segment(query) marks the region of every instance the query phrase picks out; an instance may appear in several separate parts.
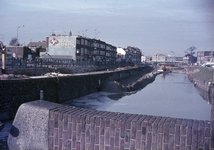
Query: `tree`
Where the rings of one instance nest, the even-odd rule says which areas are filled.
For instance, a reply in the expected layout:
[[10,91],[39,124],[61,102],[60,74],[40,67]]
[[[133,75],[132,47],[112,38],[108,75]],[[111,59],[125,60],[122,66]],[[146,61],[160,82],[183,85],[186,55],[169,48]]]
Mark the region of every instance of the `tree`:
[[193,51],[197,49],[195,46],[192,46],[190,47],[185,51],[186,55],[185,56],[189,58],[189,63],[191,63],[191,64],[196,62],[196,57],[194,57],[195,52]]
[[11,46],[17,46],[17,38],[12,38],[9,44]]

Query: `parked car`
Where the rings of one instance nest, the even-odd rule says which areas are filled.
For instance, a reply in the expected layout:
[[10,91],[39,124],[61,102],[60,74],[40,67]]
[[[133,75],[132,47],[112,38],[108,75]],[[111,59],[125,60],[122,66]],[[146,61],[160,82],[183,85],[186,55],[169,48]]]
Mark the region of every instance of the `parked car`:
[[214,63],[212,62],[208,62],[203,64],[202,63],[202,67],[213,67],[214,65]]
[[205,65],[205,67],[211,67],[211,65]]

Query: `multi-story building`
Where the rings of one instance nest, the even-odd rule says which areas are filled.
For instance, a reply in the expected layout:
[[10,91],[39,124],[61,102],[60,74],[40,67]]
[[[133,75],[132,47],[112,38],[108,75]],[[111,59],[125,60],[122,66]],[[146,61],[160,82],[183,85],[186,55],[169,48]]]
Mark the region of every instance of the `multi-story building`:
[[126,52],[125,58],[128,63],[129,61],[135,63],[141,63],[141,50],[139,48],[135,47],[128,46],[125,50]]
[[121,62],[119,61],[124,61],[125,59],[126,52],[123,48],[119,47],[117,49],[117,57],[116,61]]
[[31,42],[28,44],[28,48],[29,48],[33,51],[35,52],[37,58],[38,56],[39,58],[40,52],[45,52],[47,47],[47,42],[45,41],[41,41],[43,42],[40,41],[38,42]]
[[49,57],[56,58],[66,59],[81,60],[105,61],[116,61],[117,53],[117,49],[115,46],[108,44],[103,41],[95,39],[91,39],[86,37],[78,36],[72,36],[70,32],[68,36],[61,35],[57,35],[59,36],[54,35],[46,37],[47,47],[46,51],[40,53],[40,57],[45,58]]
[[152,59],[152,57],[150,56],[145,56],[145,61],[150,63]]
[[152,61],[155,62],[165,62],[166,60],[166,55],[158,53],[155,53],[152,57]]
[[198,64],[202,64],[212,61],[214,61],[214,51],[198,51],[197,54],[197,62]]
[[143,53],[141,56],[141,62],[146,62],[146,57]]

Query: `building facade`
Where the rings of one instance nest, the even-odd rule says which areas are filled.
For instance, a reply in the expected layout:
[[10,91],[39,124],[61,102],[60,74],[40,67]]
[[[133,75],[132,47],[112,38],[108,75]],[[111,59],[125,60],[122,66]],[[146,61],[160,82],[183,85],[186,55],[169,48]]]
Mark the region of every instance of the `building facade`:
[[39,42],[41,41],[37,42],[31,42],[28,44],[28,48],[29,48],[33,51],[35,52],[36,57],[39,57],[40,53],[41,52],[45,52],[47,47],[48,47],[47,44],[47,42],[45,41]]
[[70,36],[72,35],[67,36],[63,36],[57,35],[59,36],[52,35],[54,36],[50,36],[46,37],[47,41],[47,47],[45,52],[40,52],[40,57],[45,58],[49,57],[54,58],[66,59],[81,60],[105,61],[116,61],[117,53],[117,49],[115,46],[108,44],[105,42],[100,40],[87,38],[88,37],[76,36]]
[[12,53],[12,57],[15,58],[26,58],[26,59],[30,57],[30,58],[35,57],[35,52],[31,50],[31,49],[25,46],[6,46],[6,51],[10,51]]
[[146,57],[143,53],[141,56],[141,62],[145,63],[146,61]]
[[125,58],[126,62],[141,63],[141,57],[142,53],[140,49],[136,47],[134,47],[128,46],[125,50],[126,53]]
[[209,62],[214,62],[214,51],[198,51],[197,54],[197,62],[199,65]]
[[155,53],[152,57],[152,62],[165,62],[166,60],[166,55],[158,53]]
[[117,50],[117,57],[116,61],[121,62],[121,61],[125,61],[125,57],[126,53],[125,49],[124,49],[120,47],[118,47]]

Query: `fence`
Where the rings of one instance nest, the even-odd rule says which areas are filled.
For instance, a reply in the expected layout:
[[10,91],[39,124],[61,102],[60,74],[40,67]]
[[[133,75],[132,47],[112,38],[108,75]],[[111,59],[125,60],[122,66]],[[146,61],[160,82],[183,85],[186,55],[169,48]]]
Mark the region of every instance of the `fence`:
[[[63,59],[43,58],[39,58],[32,60],[33,59],[19,58],[7,58],[6,61],[6,68],[28,68],[45,67],[62,67],[79,66],[96,66],[113,65],[118,65],[125,66],[130,65],[132,66],[136,64],[137,63],[131,62],[124,62],[106,61],[100,61],[82,60],[75,61],[72,59]],[[0,66],[2,66],[2,61],[0,58]]]

